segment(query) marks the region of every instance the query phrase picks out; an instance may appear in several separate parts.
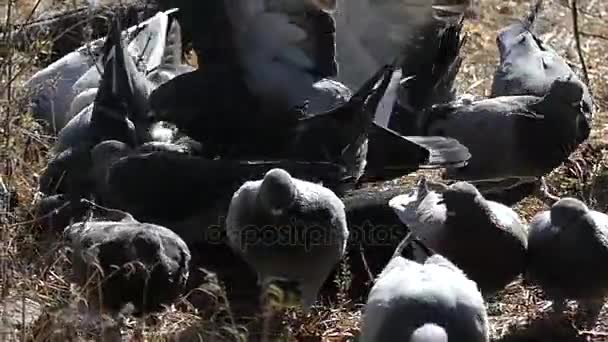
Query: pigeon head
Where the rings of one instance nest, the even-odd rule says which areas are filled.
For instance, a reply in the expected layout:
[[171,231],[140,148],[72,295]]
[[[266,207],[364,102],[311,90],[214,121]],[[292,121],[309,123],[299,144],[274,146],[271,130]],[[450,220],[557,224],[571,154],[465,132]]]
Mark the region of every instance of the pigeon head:
[[578,221],[581,218],[589,211],[588,207],[582,202],[574,198],[563,198],[554,204],[551,209],[550,214],[552,224],[561,227],[567,227]]
[[469,183],[465,182],[457,182],[448,187],[443,194],[443,200],[439,203],[444,203],[449,213],[461,207],[466,207],[473,203],[477,202],[482,197],[480,193],[475,186]]
[[582,100],[584,91],[583,86],[580,82],[574,78],[572,74],[566,78],[562,77],[557,79],[552,83],[548,96],[560,101],[562,105],[568,105],[578,107]]
[[527,17],[500,30],[497,36],[496,41],[499,50],[501,62],[502,63],[505,57],[509,52],[512,47],[514,47],[520,50],[533,50],[544,49],[541,41],[536,38],[534,34],[534,27],[536,23],[536,20],[542,8],[542,0],[538,0],[532,6],[530,12]]
[[572,127],[576,127],[576,132],[577,142],[580,143],[587,139],[590,133],[592,117],[592,104],[590,99],[585,91],[583,83],[571,73],[569,77],[564,77],[556,79],[552,84],[548,92],[543,101],[538,104],[539,107],[544,106],[539,110],[542,112],[554,113],[553,119],[560,124],[569,123]]
[[284,210],[290,207],[294,200],[296,195],[296,190],[295,185],[291,176],[288,172],[282,169],[272,169],[266,173],[259,189],[259,199],[264,209],[275,217],[283,214]]

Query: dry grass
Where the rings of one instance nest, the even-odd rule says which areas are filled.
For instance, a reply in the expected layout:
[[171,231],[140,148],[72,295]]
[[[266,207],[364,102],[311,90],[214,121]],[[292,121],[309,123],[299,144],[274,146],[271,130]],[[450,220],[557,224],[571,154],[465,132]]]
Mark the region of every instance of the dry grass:
[[[33,73],[34,60],[27,54],[4,54],[0,62],[0,137],[0,177],[6,185],[17,191],[19,204],[13,213],[0,213],[0,341],[27,340],[75,341],[96,339],[103,335],[109,340],[117,339],[117,331],[122,331],[124,339],[158,341],[192,341],[243,340],[239,327],[231,323],[230,311],[217,285],[209,285],[168,311],[145,320],[123,319],[119,326],[106,320],[101,323],[86,315],[80,314],[82,301],[80,290],[68,283],[69,263],[62,252],[53,249],[53,244],[44,243],[47,232],[43,232],[30,222],[38,176],[45,166],[47,151],[52,142],[25,113],[24,107],[19,105],[19,86],[25,78]],[[608,24],[608,3],[602,0],[586,0],[579,3],[581,9],[580,22],[582,45],[597,106],[592,139],[567,164],[551,174],[550,183],[552,191],[581,198],[600,210],[608,210],[606,155],[608,120],[608,61]],[[541,308],[547,305],[540,291],[517,281],[488,302],[494,341],[608,341],[608,313],[604,311],[594,334],[577,331],[568,320],[553,325],[542,320]],[[459,79],[460,91],[487,96],[497,57],[497,50],[494,43],[496,31],[528,10],[528,1],[482,0],[480,20],[466,24],[470,38],[464,53],[466,57]],[[308,316],[289,311],[283,318],[287,326],[284,340],[315,341],[349,341],[358,333],[362,304],[349,302],[343,295],[335,304],[315,308]],[[546,3],[546,39],[577,66],[579,62],[574,45],[570,10],[560,0]],[[530,197],[515,208],[527,220],[544,206]],[[34,0],[21,0],[14,13],[15,20],[24,20],[35,5]],[[0,0],[0,16],[6,16],[7,0]],[[346,271],[337,280],[344,286],[349,285]],[[48,0],[41,8],[48,11],[56,1]],[[7,90],[7,80],[16,75],[16,79]],[[575,172],[577,162],[583,172]],[[415,176],[408,176],[401,181],[411,180]],[[195,308],[211,308],[202,312]]]

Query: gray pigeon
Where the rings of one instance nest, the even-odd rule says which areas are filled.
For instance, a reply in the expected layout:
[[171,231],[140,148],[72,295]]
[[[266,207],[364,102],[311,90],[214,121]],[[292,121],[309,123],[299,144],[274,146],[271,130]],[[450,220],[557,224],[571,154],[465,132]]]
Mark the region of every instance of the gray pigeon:
[[489,324],[483,298],[474,281],[468,279],[462,271],[447,259],[438,254],[432,255],[422,263],[402,257],[400,251],[391,260],[376,280],[368,298],[364,313],[360,341],[367,342],[401,341],[414,342],[443,342],[452,341],[485,342],[489,341]]
[[492,86],[491,96],[527,95],[544,96],[549,92],[554,81],[560,79],[571,77],[573,82],[577,82],[584,91],[582,104],[582,111],[591,119],[593,108],[592,98],[588,88],[579,78],[563,58],[535,34],[534,30],[542,5],[542,0],[536,0],[532,7],[531,12],[524,20],[512,24],[500,31],[496,40],[500,55],[500,62],[495,73]]
[[128,113],[138,106],[132,95],[134,91],[127,71],[125,67],[125,61],[131,61],[122,47],[122,42],[117,20],[107,38],[108,45],[112,45],[111,56],[106,62],[105,71],[94,104],[72,119],[61,131],[52,151],[52,157],[40,180],[40,190],[47,195],[61,193],[70,194],[73,200],[90,192],[90,150],[97,144],[103,141],[112,139],[121,141],[133,147],[137,144],[137,135],[134,124],[128,119]]
[[582,202],[573,198],[563,198],[553,205],[549,211],[544,211],[536,215],[530,222],[528,256],[527,278],[541,285],[547,296],[553,300],[553,310],[560,315],[565,308],[565,300],[569,299],[578,300],[581,318],[585,318],[592,328],[597,319],[608,291],[608,273],[604,271],[608,260],[608,215],[590,209]]
[[[68,227],[64,232],[65,239],[72,250],[71,258],[75,282],[84,287],[96,270],[102,272],[101,295],[101,306],[112,313],[118,313],[127,303],[132,303],[135,309],[135,314],[141,315],[156,311],[162,310],[162,305],[170,305],[182,292],[188,278],[190,255],[189,249],[179,236],[162,226],[137,222],[127,213],[122,221],[115,222],[111,221],[81,222]],[[89,300],[100,298],[97,287],[89,288]]]
[[[419,119],[418,135],[437,135],[455,138],[469,149],[472,156],[465,167],[448,170],[448,178],[473,182],[482,189],[482,183],[486,181],[494,186],[491,182],[509,179],[533,181],[547,174],[562,164],[589,135],[591,122],[582,110],[582,101],[584,90],[578,81],[570,79],[557,79],[544,97],[528,96],[507,96],[475,101],[456,101],[449,104],[436,105],[426,111]],[[479,134],[479,132],[492,132],[492,134]]]
[[[140,75],[141,83],[146,83],[145,92],[146,98],[154,88],[181,74],[191,72],[194,68],[182,62],[181,30],[177,21],[168,16],[172,11],[157,13],[153,19],[147,20],[147,24],[128,46],[129,55],[133,56],[137,69],[132,72]],[[73,117],[93,102],[99,81],[101,77],[98,70],[103,71],[103,65],[99,67],[93,67],[74,84],[73,91],[76,95],[70,106],[70,117]],[[144,74],[148,82],[143,81]],[[141,55],[133,55],[135,52]]]
[[[178,10],[173,9],[165,12],[159,12],[154,16],[138,26],[137,34],[127,46],[127,55],[132,58],[136,67],[137,71],[146,74],[155,70],[160,66],[165,47],[165,43],[169,20],[169,16]],[[102,55],[98,64],[92,67],[73,84],[72,89],[77,98],[83,92],[97,88],[99,82],[103,71],[107,55],[110,51],[106,49]],[[77,114],[83,107],[72,106],[70,111],[71,115]]]
[[315,302],[320,288],[332,270],[344,255],[349,233],[347,227],[344,205],[332,191],[319,185],[293,178],[290,174],[281,169],[274,169],[267,172],[262,180],[246,182],[235,192],[231,202],[226,220],[226,230],[230,245],[239,252],[258,274],[258,281],[265,289],[275,283],[284,281],[297,283],[302,307],[308,309]]
[[[77,112],[69,112],[72,102],[82,91],[92,87],[96,87],[100,77],[94,62],[103,54],[104,39],[97,39],[64,56],[50,65],[34,74],[24,85],[31,105],[33,114],[36,119],[46,122],[52,132],[59,132]],[[155,21],[156,16],[136,26],[131,27],[123,33],[129,42],[129,51],[132,56],[142,56],[147,61],[152,53],[151,48],[141,52],[132,39],[137,33],[150,22]],[[91,73],[90,82],[79,81],[82,85],[74,89],[75,85],[86,73]],[[154,64],[148,60],[149,65]],[[170,10],[164,13],[171,13]]]
[[484,295],[492,294],[502,289],[524,270],[527,245],[526,228],[517,214],[510,208],[502,204],[486,200],[473,185],[465,182],[458,182],[444,189],[442,194],[429,190],[425,179],[421,178],[417,188],[412,193],[395,197],[389,203],[401,220],[405,224],[431,248],[452,261],[477,283]]
[[110,139],[117,139],[133,146],[137,145],[136,127],[130,118],[144,116],[147,110],[146,98],[147,86],[139,77],[133,61],[124,47],[117,20],[115,20],[106,40],[108,48],[108,53],[105,59],[104,73],[99,84],[99,89],[92,104],[83,110],[77,115],[60,131],[57,142],[53,148],[53,153],[60,153],[69,148],[81,145],[89,145],[93,146],[102,141]]

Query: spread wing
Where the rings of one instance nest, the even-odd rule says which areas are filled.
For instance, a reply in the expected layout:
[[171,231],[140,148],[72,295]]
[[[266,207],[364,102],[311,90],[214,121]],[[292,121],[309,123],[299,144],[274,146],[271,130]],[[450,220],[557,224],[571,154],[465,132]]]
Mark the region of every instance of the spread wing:
[[352,88],[357,88],[382,65],[391,62],[411,45],[415,43],[416,39],[423,28],[438,20],[435,10],[439,8],[457,16],[466,8],[465,1],[458,1],[458,4],[447,6],[435,6],[434,2],[429,0],[339,0],[335,16],[336,22],[336,39],[337,59],[339,67],[338,79]]

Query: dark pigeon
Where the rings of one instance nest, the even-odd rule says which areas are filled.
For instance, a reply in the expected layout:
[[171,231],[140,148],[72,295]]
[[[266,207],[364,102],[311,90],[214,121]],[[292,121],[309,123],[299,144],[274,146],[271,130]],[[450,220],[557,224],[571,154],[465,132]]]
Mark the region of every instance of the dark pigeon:
[[463,19],[459,21],[452,21],[435,20],[431,21],[420,29],[419,38],[414,40],[403,55],[402,67],[404,79],[399,90],[399,97],[391,116],[386,120],[389,127],[403,135],[416,135],[418,113],[437,104],[449,103],[458,99],[455,87],[455,79],[462,63],[461,52],[467,37],[462,35]]
[[[418,128],[421,135],[437,135],[455,138],[469,149],[472,156],[465,167],[448,170],[448,178],[473,182],[479,187],[482,192],[499,190],[508,186],[500,183],[506,180],[509,184],[523,182],[535,181],[561,165],[578,146],[588,138],[591,124],[582,110],[582,101],[584,90],[575,79],[558,79],[553,84],[550,91],[543,97],[529,96],[507,96],[476,101],[460,101],[434,106],[425,112],[419,122]],[[492,134],[479,134],[479,132],[492,132]]]
[[[164,12],[160,12],[136,27],[137,33],[127,46],[127,55],[132,58],[136,67],[131,72],[135,74],[149,75],[161,67],[166,49],[168,25],[170,20],[170,16],[174,15],[175,9]],[[104,67],[107,56],[112,46],[111,44],[106,44],[105,49],[101,54],[99,63],[88,70],[73,86],[72,92],[76,95],[70,106],[70,118],[76,115],[89,105],[92,104],[98,90],[98,86]]]
[[[103,62],[99,66],[94,63],[102,59],[104,54],[104,39],[102,38],[91,42],[66,55],[32,76],[24,85],[32,108],[32,112],[35,118],[44,122],[52,132],[57,133],[80,111],[71,110],[73,102],[79,97],[77,107],[84,108],[86,103],[90,101],[101,77],[97,68],[103,70]],[[129,50],[132,57],[136,52],[138,58],[143,52],[142,59],[143,63],[152,64],[148,61],[153,49],[140,50],[144,47],[136,47],[138,40],[134,39],[142,29],[162,15],[167,15],[160,12],[158,15],[136,26],[131,27],[122,33],[129,42]]]
[[90,194],[92,181],[90,177],[90,150],[99,142],[111,139],[122,141],[133,147],[137,144],[137,136],[134,125],[128,118],[128,114],[138,101],[132,99],[133,90],[130,79],[125,67],[125,61],[130,61],[129,57],[125,56],[119,29],[116,22],[107,39],[108,44],[113,46],[111,54],[106,62],[105,71],[94,104],[72,119],[68,125],[61,130],[58,140],[53,147],[53,155],[40,180],[40,191],[47,195],[64,193],[69,195],[72,200]]
[[399,341],[424,342],[469,341],[489,342],[489,322],[483,299],[474,281],[470,280],[457,266],[439,254],[433,255],[420,262],[415,258],[411,260],[402,256],[399,248],[407,247],[415,250],[403,254],[416,254],[417,247],[411,247],[415,241],[410,241],[408,246],[400,244],[394,256],[379,276],[371,290],[364,310],[360,341],[365,342]]
[[349,233],[347,227],[344,205],[332,191],[319,185],[294,178],[283,169],[272,169],[265,174],[262,180],[245,182],[235,193],[231,201],[226,222],[226,231],[231,246],[242,254],[244,258],[258,274],[258,282],[265,287],[276,281],[296,281],[301,297],[301,305],[307,310],[316,300],[318,292],[332,270],[344,255]]
[[99,89],[93,104],[74,117],[59,134],[58,140],[53,149],[55,153],[60,153],[68,148],[80,145],[88,145],[93,146],[102,141],[112,139],[123,141],[133,146],[137,145],[137,139],[133,122],[128,118],[134,115],[143,116],[146,109],[144,94],[145,85],[141,84],[134,75],[138,74],[133,62],[124,48],[117,21],[114,21],[114,25],[106,40],[106,45],[110,46],[104,68],[104,74],[100,82]]
[[101,303],[98,286],[88,287],[89,299],[115,315],[131,302],[135,310],[133,314],[142,315],[163,310],[163,305],[171,305],[183,291],[189,274],[190,251],[182,239],[170,230],[161,226],[137,222],[127,214],[123,220],[118,222],[106,221],[81,222],[66,228],[64,235],[68,244],[72,249],[71,258],[75,282],[82,286],[86,286],[94,272],[102,272],[98,279],[101,291]]
[[417,188],[412,193],[396,197],[390,201],[390,205],[402,221],[433,250],[449,259],[466,273],[468,277],[476,282],[484,295],[490,295],[502,289],[524,271],[527,245],[526,228],[517,214],[510,208],[502,204],[486,200],[473,185],[465,182],[459,182],[447,187],[441,195],[428,189],[426,180],[422,177]]
[[563,198],[553,205],[550,210],[539,213],[530,221],[529,237],[527,278],[540,285],[549,298],[553,300],[553,309],[556,314],[561,315],[565,307],[565,300],[576,300],[579,305],[579,316],[592,330],[608,293],[608,274],[603,270],[608,260],[608,216],[603,213],[591,210],[582,202],[573,198]]

